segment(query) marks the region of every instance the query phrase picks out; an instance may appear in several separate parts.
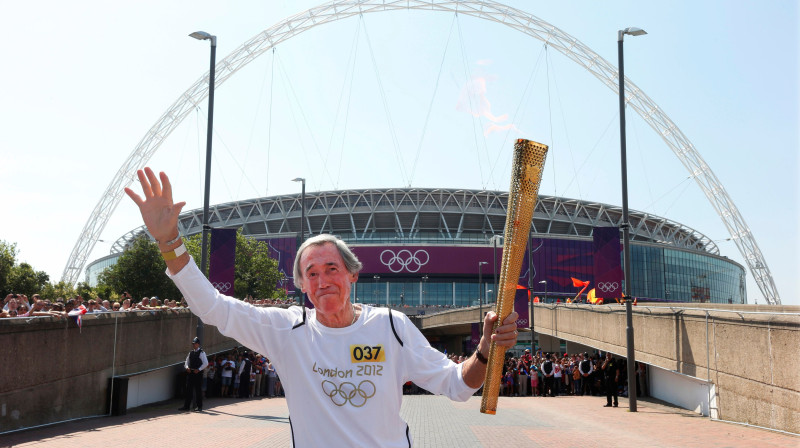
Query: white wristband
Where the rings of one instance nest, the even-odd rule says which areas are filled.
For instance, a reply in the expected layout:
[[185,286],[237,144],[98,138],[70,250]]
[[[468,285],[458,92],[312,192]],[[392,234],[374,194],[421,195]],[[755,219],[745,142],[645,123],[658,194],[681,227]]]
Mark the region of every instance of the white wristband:
[[170,261],[175,259],[187,252],[185,245],[183,243],[179,246],[171,251],[161,253],[165,261]]

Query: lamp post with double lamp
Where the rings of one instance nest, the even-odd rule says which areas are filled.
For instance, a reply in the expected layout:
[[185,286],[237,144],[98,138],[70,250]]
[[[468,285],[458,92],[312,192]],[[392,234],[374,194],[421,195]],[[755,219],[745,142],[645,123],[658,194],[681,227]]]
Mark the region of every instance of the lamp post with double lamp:
[[[215,61],[216,55],[217,37],[206,32],[202,31],[197,31],[190,34],[189,36],[199,40],[210,40],[210,55],[208,107],[207,132],[207,140],[205,174],[204,201],[202,227],[201,270],[204,275],[208,276],[207,266],[208,262],[209,216],[210,179],[212,152],[213,117],[214,105],[215,77]],[[203,342],[203,330],[204,328],[202,320],[198,318],[196,334],[202,345]]]
[[483,336],[483,314],[482,309],[483,299],[484,293],[482,283],[482,266],[489,263],[482,261],[478,262],[479,274],[478,291],[479,289],[479,327],[481,336]]
[[[628,385],[635,385],[635,358],[632,316],[632,305],[630,297],[632,292],[632,282],[630,240],[630,226],[628,212],[628,201],[627,180],[625,99],[624,92],[625,79],[624,74],[624,58],[623,47],[624,35],[638,36],[648,34],[640,28],[630,27],[618,31],[618,61],[620,128],[621,164],[623,215],[621,226],[623,230],[623,243],[625,286],[623,297],[626,306],[627,366]],[[629,412],[637,412],[636,402],[637,398],[635,388],[629,386]]]

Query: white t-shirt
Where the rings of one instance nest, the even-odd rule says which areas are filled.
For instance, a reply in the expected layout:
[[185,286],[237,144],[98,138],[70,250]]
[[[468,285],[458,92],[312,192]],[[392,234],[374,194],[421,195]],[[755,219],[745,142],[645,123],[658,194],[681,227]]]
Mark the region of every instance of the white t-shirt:
[[[222,372],[221,377],[225,378],[226,377],[232,377],[234,372],[235,364],[232,360],[226,360],[222,362],[221,366]],[[226,367],[228,367],[231,369],[226,369]]]
[[477,390],[467,386],[462,379],[462,364],[455,364],[442,353],[432,348],[424,337],[404,314],[394,313],[394,326],[403,345],[396,339],[391,327],[388,310],[362,305],[362,314],[353,325],[343,328],[329,328],[317,322],[315,310],[306,310],[306,323],[302,324],[302,308],[295,306],[288,309],[255,307],[244,302],[219,294],[200,272],[193,261],[172,278],[187,300],[192,311],[204,321],[217,327],[221,333],[266,356],[282,374],[281,378],[289,407],[294,445],[302,447],[329,446],[409,447],[411,443],[407,424],[399,417],[403,384],[412,381],[432,393],[445,395],[454,400],[465,401]]

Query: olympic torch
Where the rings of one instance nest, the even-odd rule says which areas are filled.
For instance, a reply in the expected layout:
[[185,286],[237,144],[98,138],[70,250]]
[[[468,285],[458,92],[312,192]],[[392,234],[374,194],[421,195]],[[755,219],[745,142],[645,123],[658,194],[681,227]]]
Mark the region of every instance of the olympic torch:
[[[499,317],[495,324],[495,328],[512,312],[520,271],[526,248],[532,217],[536,203],[548,146],[533,141],[518,139],[514,147],[513,162],[507,209],[498,297],[495,312]],[[497,346],[491,342],[480,412],[488,414],[495,414],[497,405],[506,348]]]

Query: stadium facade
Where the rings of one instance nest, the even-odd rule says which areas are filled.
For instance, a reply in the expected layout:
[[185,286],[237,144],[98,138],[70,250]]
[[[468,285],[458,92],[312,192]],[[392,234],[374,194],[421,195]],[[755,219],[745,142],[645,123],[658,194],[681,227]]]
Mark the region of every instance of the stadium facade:
[[[468,306],[476,304],[479,297],[491,303],[502,254],[502,238],[506,214],[507,192],[452,189],[401,188],[328,191],[306,194],[306,235],[332,233],[347,241],[365,265],[352,292],[354,300],[375,304]],[[630,211],[632,245],[633,295],[641,300],[681,302],[746,303],[745,270],[741,265],[719,254],[719,249],[712,240],[693,229],[665,218],[642,212]],[[522,268],[520,284],[531,287],[535,294],[550,301],[572,297],[577,293],[570,277],[593,282],[592,232],[595,227],[618,227],[622,218],[621,207],[588,201],[540,195],[532,221],[530,247]],[[211,208],[211,228],[241,228],[246,236],[267,241],[286,278],[283,286],[292,295],[292,263],[299,238],[301,211],[301,195],[287,195],[244,200],[216,205]],[[140,226],[118,239],[112,247],[111,254],[94,261],[87,268],[87,281],[92,285],[102,270],[110,266],[133,239],[146,231]],[[184,212],[179,219],[179,229],[185,236],[202,232],[202,209]]]

